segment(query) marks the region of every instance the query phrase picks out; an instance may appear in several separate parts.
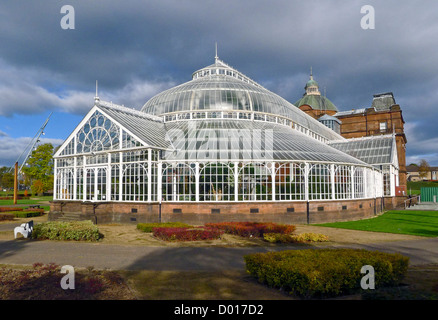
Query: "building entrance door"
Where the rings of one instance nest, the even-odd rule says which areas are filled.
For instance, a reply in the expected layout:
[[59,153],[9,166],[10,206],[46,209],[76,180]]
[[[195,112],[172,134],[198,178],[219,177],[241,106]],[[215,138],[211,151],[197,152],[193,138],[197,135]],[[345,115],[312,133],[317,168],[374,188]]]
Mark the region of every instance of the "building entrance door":
[[103,201],[107,200],[107,168],[103,167],[98,167],[96,168],[90,168],[86,169],[86,200],[91,201]]

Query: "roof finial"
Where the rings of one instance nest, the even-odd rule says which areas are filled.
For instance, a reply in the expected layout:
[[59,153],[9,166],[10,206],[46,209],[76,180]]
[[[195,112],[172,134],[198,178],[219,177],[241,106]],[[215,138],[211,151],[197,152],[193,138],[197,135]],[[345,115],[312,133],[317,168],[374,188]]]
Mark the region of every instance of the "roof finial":
[[312,65],[310,68],[310,79],[313,80],[313,76]]
[[96,103],[100,100],[98,96],[98,82],[96,79],[96,88],[95,103]]
[[217,41],[215,44],[215,61],[217,64],[219,57],[218,59],[218,54]]

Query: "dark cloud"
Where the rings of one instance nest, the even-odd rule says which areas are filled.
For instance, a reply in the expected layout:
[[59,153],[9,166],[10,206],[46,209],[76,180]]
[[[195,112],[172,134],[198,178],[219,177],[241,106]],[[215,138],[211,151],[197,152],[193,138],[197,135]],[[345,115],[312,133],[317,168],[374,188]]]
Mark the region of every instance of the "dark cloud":
[[[438,115],[435,105],[437,94],[434,89],[438,84],[436,68],[438,62],[436,37],[438,26],[435,16],[438,4],[420,1],[402,2],[393,0],[383,1],[321,1],[264,1],[260,0],[244,1],[193,1],[169,0],[151,1],[129,0],[70,1],[48,0],[43,1],[3,0],[0,5],[0,116],[9,116],[14,113],[40,113],[49,108],[77,114],[87,111],[92,101],[95,81],[99,80],[100,96],[104,99],[138,108],[151,97],[162,90],[189,80],[192,72],[213,62],[215,41],[218,43],[220,58],[255,80],[293,103],[302,96],[311,65],[322,90],[341,110],[370,107],[373,94],[392,91],[397,102],[401,105],[406,123],[416,123],[409,128],[407,152],[409,157],[414,157],[421,151],[425,157],[435,152],[433,142],[438,133],[434,121]],[[75,7],[76,30],[63,30],[60,26],[61,8],[65,3]],[[376,16],[376,30],[362,30],[360,8],[364,5],[374,5]],[[417,148],[420,143],[426,144],[422,151]]]

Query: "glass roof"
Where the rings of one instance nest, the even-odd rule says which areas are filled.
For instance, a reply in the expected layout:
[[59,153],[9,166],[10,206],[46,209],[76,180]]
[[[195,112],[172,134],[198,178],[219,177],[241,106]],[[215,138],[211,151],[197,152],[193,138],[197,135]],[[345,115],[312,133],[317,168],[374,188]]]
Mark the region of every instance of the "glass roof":
[[380,136],[376,136],[352,139],[348,139],[343,141],[332,141],[327,144],[341,151],[365,162],[372,165],[393,164],[398,168],[396,145],[395,139],[393,135],[384,135]]
[[304,127],[330,140],[338,140],[343,138],[340,135],[329,129],[284,99],[259,85],[242,74],[224,63],[218,61],[214,64],[194,73],[193,80],[167,90],[159,94],[152,98],[143,106],[142,111],[152,115],[161,115],[175,112],[198,111],[228,111],[226,110],[257,112],[278,115],[286,117]]
[[288,126],[271,122],[257,121],[245,119],[205,119],[164,122],[162,118],[149,115],[140,111],[100,101],[95,105],[100,114],[107,116],[109,121],[105,122],[103,118],[102,123],[114,123],[120,125],[120,129],[111,130],[116,136],[120,130],[133,135],[132,139],[139,139],[144,146],[163,150],[162,159],[170,161],[196,161],[207,162],[252,161],[268,162],[273,161],[285,161],[335,163],[369,166],[368,164]]
[[100,101],[98,107],[109,116],[148,145],[157,148],[168,148],[169,144],[165,137],[165,130],[161,118],[157,117],[153,117],[136,110]]
[[200,121],[186,121],[170,122],[165,124],[167,134],[174,152],[166,152],[165,160],[194,160],[205,161],[217,159],[227,161],[251,160],[272,161],[282,160],[287,161],[311,161],[329,163],[344,163],[362,165],[366,165],[365,163],[333,148],[304,134],[285,126],[262,122],[255,122],[247,120],[234,121],[230,120],[204,120]]

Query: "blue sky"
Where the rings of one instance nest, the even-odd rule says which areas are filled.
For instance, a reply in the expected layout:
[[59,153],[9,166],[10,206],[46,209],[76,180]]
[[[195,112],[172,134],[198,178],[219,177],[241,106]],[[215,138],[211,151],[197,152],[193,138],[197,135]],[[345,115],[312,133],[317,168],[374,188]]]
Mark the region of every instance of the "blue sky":
[[[0,4],[0,166],[11,166],[51,112],[53,113],[42,141],[58,145],[69,135],[92,106],[95,93],[95,81],[99,80],[99,95],[101,99],[139,109],[154,95],[168,88],[190,80],[192,72],[213,63],[216,41],[221,59],[256,81],[293,103],[301,97],[312,65],[315,79],[340,111],[367,107],[371,106],[373,94],[393,91],[397,103],[402,107],[407,139],[407,164],[425,159],[433,166],[438,166],[438,110],[436,106],[438,81],[437,65],[438,3],[426,0],[403,2],[393,0],[377,1],[318,0],[300,1],[225,0],[221,1],[203,0],[154,0],[44,1],[2,0]],[[360,25],[363,14],[359,11],[363,5],[372,5],[375,10],[375,30],[363,30]],[[75,10],[75,30],[65,30],[60,26],[62,5],[71,5]]]

